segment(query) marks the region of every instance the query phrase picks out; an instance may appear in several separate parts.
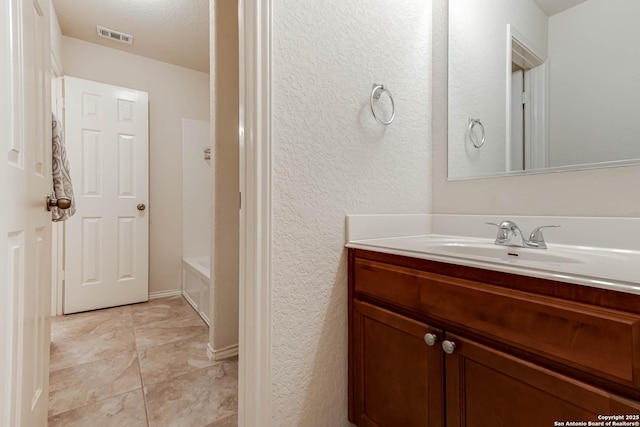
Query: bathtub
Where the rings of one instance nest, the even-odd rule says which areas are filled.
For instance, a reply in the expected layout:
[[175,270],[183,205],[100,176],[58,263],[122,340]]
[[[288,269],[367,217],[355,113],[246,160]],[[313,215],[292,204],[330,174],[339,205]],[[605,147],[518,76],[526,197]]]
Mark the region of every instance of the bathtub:
[[202,257],[187,257],[183,259],[182,278],[182,293],[185,298],[200,315],[207,325],[210,325],[210,257],[206,256]]

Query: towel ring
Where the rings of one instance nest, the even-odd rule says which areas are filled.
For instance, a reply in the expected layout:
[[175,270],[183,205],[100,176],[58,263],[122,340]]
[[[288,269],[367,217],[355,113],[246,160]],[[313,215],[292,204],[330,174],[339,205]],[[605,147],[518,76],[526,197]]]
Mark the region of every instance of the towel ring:
[[[394,100],[390,91],[385,88],[383,84],[377,84],[373,83],[372,90],[370,98],[370,106],[372,114],[375,120],[379,123],[386,126],[390,125],[393,121],[395,117],[395,105]],[[381,96],[381,94],[386,92],[391,102],[392,110],[391,118],[387,121],[380,120],[376,114],[374,108],[374,99],[379,100]]]
[[[468,135],[469,138],[475,148],[479,148],[483,146],[485,142],[485,130],[484,126],[479,119],[473,119],[469,118]],[[481,142],[478,142],[477,138],[474,138],[473,130],[476,125],[480,126],[482,134]]]

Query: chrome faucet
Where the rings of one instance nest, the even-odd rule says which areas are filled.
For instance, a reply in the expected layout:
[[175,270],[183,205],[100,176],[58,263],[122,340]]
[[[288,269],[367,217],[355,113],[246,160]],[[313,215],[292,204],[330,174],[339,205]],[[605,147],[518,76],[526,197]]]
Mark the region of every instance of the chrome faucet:
[[498,227],[498,233],[494,243],[497,245],[529,248],[546,249],[547,247],[542,233],[542,229],[547,228],[552,228],[561,227],[558,225],[547,225],[538,227],[533,230],[528,240],[524,238],[521,230],[515,222],[506,220],[498,224],[496,223],[486,222],[486,224]]

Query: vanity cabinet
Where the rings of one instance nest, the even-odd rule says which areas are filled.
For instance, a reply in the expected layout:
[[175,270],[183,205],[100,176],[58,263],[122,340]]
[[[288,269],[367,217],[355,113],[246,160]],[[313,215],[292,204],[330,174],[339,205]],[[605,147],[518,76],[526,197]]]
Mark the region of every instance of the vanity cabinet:
[[553,426],[555,422],[578,421],[597,421],[599,415],[627,415],[634,422],[640,411],[640,296],[552,281],[358,249],[349,249],[349,420],[359,426],[481,426],[510,425],[523,427]]
[[429,333],[442,338],[442,331],[421,322],[413,320],[367,303],[356,301],[354,305],[354,317],[353,334],[355,354],[353,359],[355,391],[358,397],[353,402],[356,419],[352,421],[361,426],[417,426],[421,425],[440,426],[444,418],[443,409],[443,352],[428,346],[425,342],[424,336]]

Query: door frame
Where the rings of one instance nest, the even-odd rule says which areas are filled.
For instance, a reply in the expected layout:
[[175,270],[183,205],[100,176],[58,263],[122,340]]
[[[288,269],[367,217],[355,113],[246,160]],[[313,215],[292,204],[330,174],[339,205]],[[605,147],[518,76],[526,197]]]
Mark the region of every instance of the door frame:
[[[51,307],[51,316],[63,315],[63,302],[65,271],[64,265],[65,243],[64,239],[65,229],[65,222],[52,222],[52,284]],[[56,98],[52,100],[52,108],[58,120],[64,124],[64,92],[63,88],[64,76],[60,58],[57,57],[52,48],[51,57],[51,64],[52,96],[55,88]]]
[[[2,285],[0,289],[0,425],[9,425],[11,409],[11,382],[12,340],[13,332],[11,328],[13,316],[12,292],[9,287]],[[11,74],[13,63],[11,44],[11,2],[0,2],[0,93],[11,94]],[[11,140],[13,124],[12,113],[12,96],[1,96],[0,101],[0,145],[4,154],[8,151],[8,145]],[[8,268],[7,226],[3,218],[0,222],[0,272],[6,272]],[[0,161],[0,185],[4,189],[7,184],[7,166],[5,161]],[[4,211],[0,216],[4,218]]]
[[239,237],[239,349],[240,353],[238,386],[239,416],[239,426],[271,426],[271,309],[271,129],[271,50],[272,0],[238,0],[239,44],[239,155],[240,185],[241,197]]
[[[511,157],[512,153],[511,130],[511,113],[512,91],[511,82],[513,54],[513,43],[517,44],[526,53],[521,57],[530,62],[540,65],[546,62],[540,53],[542,50],[510,24],[506,24],[506,85],[505,89],[506,97],[505,102],[506,118],[505,135],[506,142],[505,171],[511,171]],[[545,87],[538,87],[535,94],[547,94],[548,88],[548,77],[544,82]],[[544,125],[548,123],[546,116],[548,109],[547,103],[548,97],[547,95],[543,101],[545,110]],[[547,144],[548,138],[545,139],[544,144]],[[546,131],[542,132],[546,137]]]
[[[525,123],[523,114],[524,114],[523,108],[525,104],[523,101],[523,96],[525,84],[524,78],[525,74],[524,70],[519,70],[511,73],[511,102],[507,105],[507,109],[511,111],[508,114],[510,118],[509,129],[510,127],[509,144],[509,156],[507,159],[507,172],[524,170],[524,160],[525,156],[524,151],[525,134],[524,127]],[[514,136],[514,131],[519,130],[520,134],[516,139]],[[514,90],[515,84],[519,84],[519,93]],[[519,129],[514,128],[514,121],[518,121]],[[516,111],[518,116],[516,118]]]

